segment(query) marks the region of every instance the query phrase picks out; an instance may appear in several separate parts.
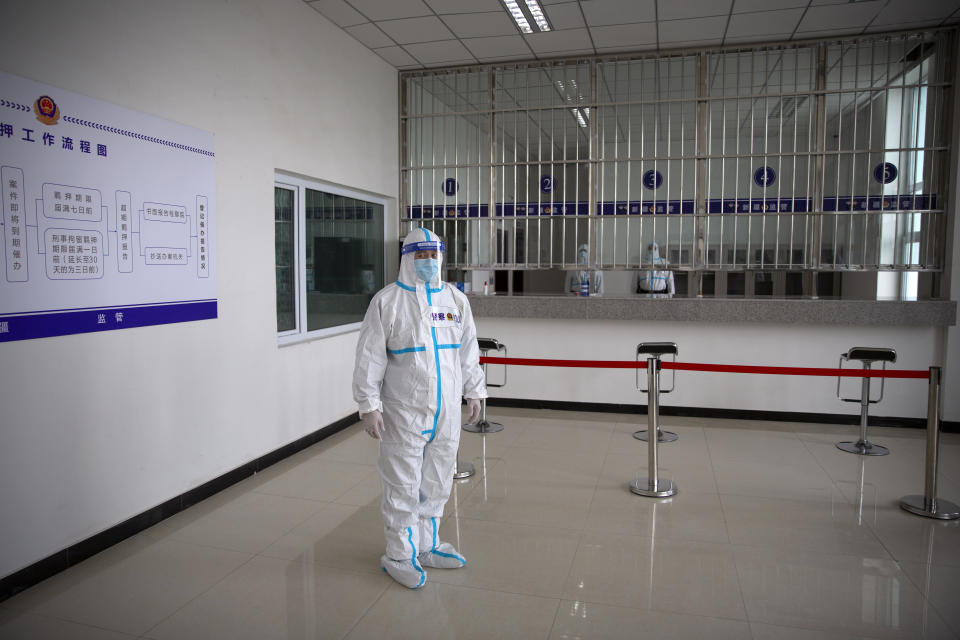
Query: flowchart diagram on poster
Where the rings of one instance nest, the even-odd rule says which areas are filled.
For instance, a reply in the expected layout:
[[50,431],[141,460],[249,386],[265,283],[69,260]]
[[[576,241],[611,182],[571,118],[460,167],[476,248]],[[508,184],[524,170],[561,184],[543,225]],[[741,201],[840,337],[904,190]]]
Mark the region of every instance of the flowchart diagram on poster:
[[3,245],[0,285],[0,342],[211,318],[216,317],[214,165],[213,134],[13,75],[0,73],[0,194],[3,210],[0,220],[0,239]]

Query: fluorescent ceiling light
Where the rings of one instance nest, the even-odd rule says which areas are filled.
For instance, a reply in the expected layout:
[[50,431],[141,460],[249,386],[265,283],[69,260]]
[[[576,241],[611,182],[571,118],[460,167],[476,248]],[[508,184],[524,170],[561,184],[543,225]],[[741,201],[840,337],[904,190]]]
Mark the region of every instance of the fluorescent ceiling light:
[[576,119],[578,124],[582,128],[586,128],[588,125],[588,121],[590,109],[588,108],[572,108],[571,111]]
[[552,29],[542,8],[536,0],[502,0],[517,25],[523,33],[528,34],[538,31],[543,32],[549,31]]
[[503,0],[512,17],[523,33],[534,33],[527,19],[516,0]]
[[537,0],[526,0],[527,7],[530,13],[541,32],[551,31],[551,27],[547,21],[544,13]]

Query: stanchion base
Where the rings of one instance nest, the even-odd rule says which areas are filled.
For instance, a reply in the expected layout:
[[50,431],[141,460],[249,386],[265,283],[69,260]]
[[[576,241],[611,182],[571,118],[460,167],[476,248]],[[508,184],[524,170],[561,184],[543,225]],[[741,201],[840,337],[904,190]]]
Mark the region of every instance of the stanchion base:
[[[676,433],[660,429],[658,437],[658,443],[672,442],[677,441],[679,437]],[[645,442],[649,441],[648,440],[647,430],[641,430],[634,432],[633,437],[638,440]]]
[[889,449],[883,446],[867,442],[859,442],[841,442],[836,444],[837,448],[846,452],[860,455],[873,456],[881,456],[889,454]]
[[475,474],[475,468],[473,464],[468,462],[458,462],[452,477],[457,480],[468,478]]
[[650,483],[648,478],[636,479],[631,482],[630,487],[631,492],[640,496],[659,498],[670,497],[677,494],[678,489],[675,483],[671,480],[658,480],[658,490],[655,491],[650,489]]
[[501,431],[505,428],[503,425],[499,423],[488,421],[480,421],[473,424],[467,424],[463,425],[462,429],[469,432],[476,433],[493,433]]
[[960,506],[947,500],[939,499],[935,499],[935,509],[930,506],[922,495],[909,495],[902,498],[900,502],[901,508],[913,514],[925,517],[944,520],[952,520],[960,518]]

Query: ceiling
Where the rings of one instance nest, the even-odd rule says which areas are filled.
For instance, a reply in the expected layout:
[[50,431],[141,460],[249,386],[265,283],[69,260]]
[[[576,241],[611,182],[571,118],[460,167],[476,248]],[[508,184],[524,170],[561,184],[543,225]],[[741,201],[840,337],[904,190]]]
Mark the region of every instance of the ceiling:
[[718,46],[762,41],[783,41],[941,26],[960,22],[960,0],[539,0],[554,30],[523,35],[499,0],[304,0],[306,4],[340,27],[397,69],[410,70],[457,65]]

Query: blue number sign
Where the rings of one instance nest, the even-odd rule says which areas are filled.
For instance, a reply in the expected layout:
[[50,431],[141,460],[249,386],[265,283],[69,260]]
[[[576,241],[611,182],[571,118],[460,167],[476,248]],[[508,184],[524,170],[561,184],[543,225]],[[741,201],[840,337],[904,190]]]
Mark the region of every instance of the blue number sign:
[[551,193],[553,189],[554,185],[554,181],[553,176],[547,174],[543,174],[540,179],[540,188],[543,193]]
[[883,184],[889,184],[897,178],[898,172],[897,166],[887,161],[876,166],[873,173],[876,180]]
[[644,187],[649,190],[653,190],[660,187],[663,181],[663,177],[661,173],[652,169],[649,169],[643,175],[642,182]]
[[443,191],[446,196],[454,196],[457,192],[459,187],[457,179],[452,178],[447,178],[443,184]]
[[772,167],[766,166],[768,167],[762,167],[757,169],[754,174],[754,181],[757,186],[764,188],[771,186],[776,182],[776,172]]

